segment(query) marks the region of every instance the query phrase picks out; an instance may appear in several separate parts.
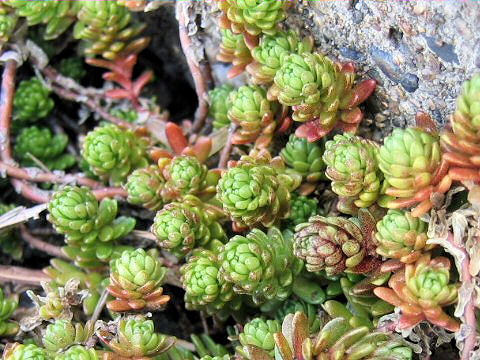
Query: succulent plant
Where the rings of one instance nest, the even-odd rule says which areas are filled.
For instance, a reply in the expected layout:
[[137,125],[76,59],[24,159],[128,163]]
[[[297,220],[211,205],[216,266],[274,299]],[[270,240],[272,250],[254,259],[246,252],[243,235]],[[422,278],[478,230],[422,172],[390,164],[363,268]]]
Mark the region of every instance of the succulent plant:
[[[45,87],[38,78],[34,77],[30,79],[21,81],[15,93],[14,100],[14,119],[25,122],[33,122],[48,116],[54,106],[54,102],[50,97],[50,90]],[[20,1],[18,2],[25,3],[24,1]]]
[[126,121],[130,123],[135,123],[138,119],[139,118],[138,113],[135,109],[127,109],[115,108],[110,111],[110,114],[116,117]]
[[[326,142],[323,158],[327,166],[326,171],[326,175],[332,182],[332,190],[339,196],[341,200],[347,198],[347,202],[353,202],[355,207],[362,208],[369,207],[375,203],[378,199],[381,187],[382,174],[379,169],[377,161],[378,145],[371,141],[347,133],[343,135],[336,135],[334,139]],[[339,210],[350,214],[355,213],[355,211],[343,209],[339,204]]]
[[229,96],[230,106],[228,112],[228,117],[233,123],[238,124],[240,128],[236,133],[232,141],[235,144],[241,144],[250,143],[256,141],[261,146],[266,147],[269,143],[273,134],[276,124],[273,118],[274,106],[267,99],[265,90],[257,85],[245,85],[236,90],[232,91]]
[[153,251],[146,252],[142,249],[136,249],[134,250],[125,250],[118,259],[113,260],[110,267],[110,284],[107,288],[110,294],[118,299],[109,301],[107,305],[108,309],[116,312],[145,310],[150,311],[156,311],[164,308],[171,298],[163,293],[162,285],[168,268],[163,267],[157,253]]
[[377,214],[366,209],[362,209],[358,212],[358,216],[348,219],[341,217],[329,217],[317,216],[311,217],[307,223],[300,224],[295,228],[294,245],[294,252],[296,256],[305,261],[307,270],[313,272],[325,270],[328,275],[337,274],[347,270],[356,273],[365,273],[370,271],[380,264],[380,260],[375,257],[375,243],[371,237],[377,220]]
[[[15,231],[9,230],[2,230],[0,233],[0,250],[4,253],[11,256],[14,260],[21,260],[23,253],[23,241],[16,235]],[[13,205],[8,205],[0,203],[0,216],[3,215],[16,207]]]
[[419,128],[413,128],[403,129],[397,128],[384,140],[384,144],[380,149],[378,156],[379,166],[385,177],[382,191],[386,194],[380,198],[379,202],[381,206],[394,209],[408,207],[418,204],[412,211],[412,216],[417,217],[431,209],[432,205],[430,195],[434,192],[445,193],[450,187],[452,179],[446,175],[447,167],[442,163],[439,138]]
[[163,206],[164,202],[161,194],[165,184],[165,180],[159,167],[155,165],[151,165],[147,167],[138,169],[134,171],[128,176],[125,188],[128,192],[128,196],[127,200],[130,204],[142,206],[153,211],[157,210]]
[[36,158],[52,170],[64,170],[74,165],[76,161],[73,155],[64,153],[68,144],[68,136],[64,134],[53,135],[51,131],[47,128],[40,128],[36,126],[30,126],[22,129],[16,140],[14,151],[15,155],[24,166],[38,166],[33,158]]
[[165,205],[156,215],[151,230],[156,237],[161,247],[171,252],[180,257],[187,255],[194,247],[205,247],[209,243],[215,239],[221,242],[226,241],[226,235],[220,224],[217,220],[223,215],[213,211],[209,211],[208,204],[203,204],[199,199],[192,195],[188,195],[183,198],[181,202],[175,202]]
[[47,40],[55,39],[65,32],[68,28],[75,20],[76,13],[79,5],[75,2],[57,2],[43,1],[41,2],[31,1],[26,2],[21,0],[7,0],[4,4],[16,8],[16,14],[21,17],[25,17],[27,22],[28,26],[42,24],[46,25],[44,37]]
[[61,190],[54,193],[48,205],[49,214],[46,219],[54,225],[55,230],[66,237],[67,246],[63,248],[64,252],[80,266],[98,266],[98,260],[107,261],[111,258],[114,251],[120,251],[118,247],[114,249],[114,241],[124,236],[133,230],[136,222],[134,218],[122,216],[117,218],[117,201],[106,198],[99,203],[90,189],[85,187],[78,187],[66,186]]
[[[104,330],[97,331],[97,334],[102,342],[115,353],[116,359],[120,356],[128,358],[137,357],[152,357],[168,351],[175,343],[175,338],[154,332],[154,324],[152,320],[147,320],[143,317],[137,317],[123,318],[119,320],[115,337],[111,338],[112,335]],[[115,359],[115,357],[111,357],[107,359]]]
[[235,33],[245,32],[251,35],[270,34],[275,34],[277,30],[277,24],[286,18],[286,9],[291,5],[286,1],[267,0],[261,1],[243,1],[228,0],[219,2],[219,7],[225,14],[226,18],[230,23],[231,28]]
[[96,128],[87,134],[83,145],[82,156],[88,163],[92,171],[98,176],[106,180],[109,179],[112,184],[117,185],[121,184],[133,170],[147,166],[148,162],[146,156],[146,144],[144,140],[138,137],[129,130],[124,130],[113,124],[107,124]]
[[167,178],[167,187],[173,188],[182,195],[190,194],[194,194],[201,190],[204,184],[203,184],[207,175],[208,168],[200,162],[196,157],[192,156],[181,155],[173,158],[163,169],[165,178]]
[[[242,346],[247,346],[249,345],[259,347],[273,357],[275,345],[274,334],[281,331],[281,323],[276,320],[268,320],[258,317],[244,325],[243,332],[239,334],[239,340]],[[243,353],[241,348],[239,352]]]
[[18,306],[18,298],[16,297],[9,298],[5,298],[2,288],[0,288],[0,337],[3,337],[15,335],[19,330],[19,325],[9,320],[11,316]]
[[266,234],[258,229],[254,229],[245,236],[235,235],[224,247],[219,256],[221,263],[220,276],[227,282],[233,284],[233,288],[236,293],[250,295],[255,303],[259,304],[268,300],[285,300],[291,293],[294,280],[302,268],[302,263],[293,256],[292,242],[282,236],[281,232],[277,228],[271,227]]
[[428,224],[421,220],[412,216],[409,212],[401,210],[394,210],[390,209],[387,213],[377,224],[377,230],[375,237],[378,244],[376,250],[378,254],[387,258],[398,259],[404,263],[411,263],[417,261],[423,252],[431,250],[435,245],[427,245],[427,230]]
[[[351,359],[365,359],[378,360],[382,359],[403,360],[412,360],[413,352],[401,338],[384,332],[370,330],[368,326],[352,326],[349,321],[343,317],[336,317],[325,324],[317,335],[312,338],[308,328],[308,320],[305,314],[299,312],[285,316],[282,326],[282,331],[274,334],[275,345],[275,359],[309,360],[320,359],[324,360]],[[258,347],[250,346],[248,350],[249,359],[256,360],[263,360],[274,359],[274,357]]]
[[51,352],[58,352],[75,344],[83,344],[93,335],[94,327],[92,323],[88,323],[84,325],[78,323],[74,325],[71,321],[63,320],[56,320],[55,322],[47,326],[45,334],[42,339],[45,349]]
[[297,33],[292,30],[286,32],[280,31],[273,35],[266,35],[261,38],[258,46],[254,48],[251,52],[254,61],[248,65],[246,69],[252,77],[253,82],[257,84],[267,84],[272,83],[276,73],[282,64],[285,57],[291,53],[296,53],[300,54],[312,51],[312,39],[310,38],[301,41]]
[[226,354],[228,355],[218,356],[213,356],[213,357],[209,355],[204,356],[199,360],[231,360],[231,359],[230,355]]
[[65,76],[73,79],[77,81],[81,80],[86,76],[87,72],[84,67],[82,59],[78,57],[70,57],[60,61],[59,68],[60,73]]
[[219,275],[221,265],[217,251],[213,251],[202,249],[194,251],[193,255],[189,258],[187,263],[181,269],[183,286],[185,289],[185,301],[187,309],[198,310],[205,310],[210,314],[218,314],[223,311],[236,310],[240,307],[240,299],[233,291],[232,284],[224,281]]
[[284,148],[281,150],[280,155],[284,161],[287,167],[298,173],[302,176],[304,184],[303,183],[300,191],[303,195],[307,195],[314,191],[319,181],[325,178],[324,172],[325,164],[322,158],[324,151],[324,145],[323,141],[313,142],[309,142],[304,138],[300,138],[293,134],[292,134]]
[[95,349],[79,345],[74,345],[67,350],[63,353],[56,355],[55,360],[98,360],[100,359],[99,355]]
[[354,80],[355,76],[353,68],[349,66],[343,67],[323,55],[308,53],[298,54],[292,53],[284,58],[283,63],[274,78],[274,83],[269,91],[269,99],[277,99],[281,104],[292,107],[293,111],[292,117],[294,121],[303,122],[313,121],[309,125],[299,127],[296,132],[297,136],[309,138],[309,141],[314,141],[326,135],[337,125],[348,131],[354,130],[364,115],[357,106],[366,99],[375,88],[374,80],[368,80],[354,87]]
[[144,24],[138,23],[132,24],[130,11],[125,7],[120,5],[117,1],[111,2],[97,2],[83,1],[80,4],[74,29],[74,38],[84,40],[84,52],[86,56],[92,56],[101,55],[104,59],[112,60],[122,55],[126,54],[137,53],[148,45],[148,38],[137,38],[144,28]]
[[296,189],[301,181],[300,176],[286,174],[283,161],[279,158],[272,159],[269,153],[261,152],[257,157],[243,156],[235,166],[228,169],[223,175],[218,184],[217,191],[217,198],[223,205],[224,209],[238,227],[253,227],[261,224],[265,227],[269,227],[283,219],[289,216],[290,192]]
[[12,344],[8,344],[4,352],[3,356],[3,360],[53,360],[46,350],[34,344],[26,344],[14,343]]
[[423,320],[427,320],[433,324],[440,326],[450,331],[455,332],[460,329],[460,323],[445,313],[442,308],[456,302],[458,295],[458,288],[460,284],[454,284],[450,283],[450,260],[444,257],[440,256],[432,258],[430,253],[425,253],[414,263],[406,264],[405,268],[398,271],[391,277],[388,283],[389,287],[379,287],[374,289],[375,295],[384,300],[401,309],[401,316],[398,325],[399,328],[408,328],[414,326]]
[[287,220],[293,226],[303,223],[307,222],[310,217],[317,215],[318,207],[318,200],[314,198],[310,198],[302,195],[293,194],[290,203],[291,211],[289,216]]
[[232,78],[242,73],[247,65],[252,61],[251,53],[245,42],[245,37],[241,34],[234,34],[230,29],[221,29],[222,41],[219,52],[217,55],[217,60],[223,62],[229,62],[233,64],[233,68],[228,73],[229,78]]
[[214,128],[219,129],[223,127],[229,126],[230,120],[227,115],[230,106],[229,98],[229,94],[234,90],[233,86],[228,84],[224,84],[223,86],[217,87],[210,91],[209,91],[208,95],[210,100],[209,115],[213,120],[213,124]]
[[190,337],[195,347],[197,355],[202,359],[205,357],[213,359],[223,360],[224,359],[231,360],[227,350],[224,346],[217,343],[208,335],[206,334],[197,335],[193,334]]
[[472,180],[476,181],[480,180],[480,164],[478,160],[480,141],[479,99],[480,95],[480,74],[477,74],[463,84],[463,90],[457,101],[457,107],[455,112],[450,119],[450,125],[451,129],[444,130],[441,135],[441,145],[444,152],[441,157],[450,164],[449,175],[453,180],[463,181],[468,180]]

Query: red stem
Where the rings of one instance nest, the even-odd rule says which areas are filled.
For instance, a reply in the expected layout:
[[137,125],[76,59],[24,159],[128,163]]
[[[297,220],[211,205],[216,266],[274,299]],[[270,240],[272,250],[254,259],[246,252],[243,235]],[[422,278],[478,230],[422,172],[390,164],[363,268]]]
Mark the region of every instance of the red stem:
[[23,224],[20,228],[21,234],[23,238],[31,247],[46,253],[55,257],[60,258],[67,260],[71,260],[62,252],[61,247],[43,241],[29,233],[29,232]]
[[194,120],[191,130],[192,133],[198,132],[202,127],[208,112],[209,106],[207,100],[207,94],[208,88],[205,77],[195,57],[194,45],[193,47],[192,39],[188,32],[186,21],[184,13],[189,2],[178,1],[176,5],[176,11],[179,24],[179,33],[181,45],[189,67],[194,83],[198,99],[198,107],[195,113]]
[[465,307],[464,314],[465,320],[465,324],[469,329],[469,333],[465,339],[464,346],[461,356],[461,360],[467,360],[471,359],[470,354],[475,349],[476,339],[476,318],[474,300],[475,292],[473,288],[473,280],[469,270],[470,260],[469,256],[464,247],[460,246],[454,242],[453,233],[450,233],[447,240],[451,245],[464,254],[464,258],[460,266],[462,286],[470,284],[472,289],[471,297]]

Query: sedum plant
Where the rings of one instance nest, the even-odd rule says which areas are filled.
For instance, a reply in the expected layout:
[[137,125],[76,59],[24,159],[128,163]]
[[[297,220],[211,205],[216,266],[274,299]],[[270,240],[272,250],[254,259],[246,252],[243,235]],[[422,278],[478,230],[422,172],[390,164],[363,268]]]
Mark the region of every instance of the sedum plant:
[[116,335],[112,337],[112,335],[105,330],[99,330],[95,333],[107,347],[113,351],[113,354],[108,354],[103,358],[108,360],[119,359],[120,357],[131,358],[152,357],[163,353],[169,350],[175,343],[175,338],[154,332],[154,321],[145,319],[144,317],[138,316],[139,317],[121,318],[118,323],[116,330]]
[[108,292],[118,299],[110,301],[107,305],[108,309],[115,312],[136,311],[155,311],[163,309],[171,298],[163,293],[162,285],[168,268],[163,267],[158,255],[155,251],[146,252],[142,249],[124,250],[120,257],[112,261],[110,268],[110,284],[107,288]]
[[[243,347],[251,346],[255,346],[267,352],[270,356],[274,355],[275,344],[274,339],[274,334],[281,331],[281,323],[276,320],[268,320],[259,317],[253,319],[246,324],[243,329],[243,332],[239,334],[239,341]],[[236,351],[241,354],[245,351],[241,348]]]
[[291,293],[295,278],[300,273],[303,264],[293,255],[293,248],[291,242],[276,228],[272,226],[266,234],[258,229],[254,229],[245,236],[235,235],[222,249],[219,256],[221,264],[220,275],[223,280],[233,285],[233,290],[237,293],[250,295],[255,303],[260,304],[266,301],[276,299],[285,301]]
[[228,77],[231,78],[238,76],[243,72],[245,68],[252,60],[251,54],[249,49],[247,46],[244,35],[234,33],[228,29],[221,29],[222,41],[219,52],[217,55],[217,60],[224,62],[229,62],[233,64],[233,68],[228,71]]
[[98,352],[94,349],[79,345],[74,345],[64,352],[56,355],[55,360],[99,360],[100,358]]
[[318,200],[314,198],[310,198],[302,195],[293,194],[290,203],[291,211],[287,221],[294,227],[299,224],[304,223],[308,221],[310,217],[317,215],[318,209]]
[[123,216],[117,218],[117,201],[107,198],[99,202],[91,190],[85,187],[77,187],[67,186],[61,190],[54,193],[52,198],[48,205],[49,214],[46,219],[54,225],[56,232],[65,235],[67,246],[63,248],[64,252],[80,266],[90,267],[99,265],[99,261],[106,261],[121,249],[114,247],[114,242],[132,231],[135,226],[135,219]]
[[59,64],[59,70],[61,74],[65,76],[73,79],[76,81],[80,81],[88,74],[84,67],[82,59],[77,57],[72,57],[68,58],[62,60]]
[[231,105],[229,101],[230,96],[228,95],[235,89],[230,85],[225,83],[223,86],[217,87],[210,91],[209,91],[208,95],[210,100],[209,115],[213,120],[213,126],[216,130],[230,125],[230,120],[228,117],[228,110]]
[[414,218],[408,211],[396,210],[389,210],[385,216],[376,225],[377,229],[375,237],[378,244],[376,250],[378,254],[387,258],[398,259],[404,263],[411,263],[417,261],[422,253],[432,249],[435,245],[427,245],[427,223],[417,218]]
[[134,171],[128,176],[125,188],[128,193],[127,201],[131,204],[141,206],[153,211],[160,209],[164,205],[164,200],[162,196],[162,192],[164,188],[166,180],[164,178],[161,169],[155,165],[150,165],[150,166],[138,169]]
[[283,219],[289,216],[290,192],[297,188],[301,180],[297,174],[286,174],[283,161],[279,158],[272,159],[268,152],[262,152],[257,156],[243,156],[235,166],[230,168],[222,175],[217,188],[217,198],[223,205],[225,211],[238,227],[253,227],[259,225],[269,227]]
[[376,258],[375,245],[372,235],[377,219],[377,212],[362,209],[358,212],[358,216],[348,219],[341,217],[312,216],[306,223],[300,224],[295,228],[294,245],[294,252],[296,256],[305,261],[307,271],[314,272],[325,270],[328,275],[338,274],[345,271],[356,273],[366,273],[374,269],[380,264],[380,260]]
[[419,258],[415,263],[407,264],[404,269],[397,271],[390,279],[388,283],[389,287],[379,287],[374,289],[374,293],[380,298],[400,308],[402,312],[398,326],[400,328],[408,328],[416,325],[423,320],[427,320],[433,324],[440,326],[450,331],[455,332],[460,329],[460,323],[445,313],[442,308],[456,302],[458,297],[458,290],[459,284],[450,283],[450,260],[442,256],[431,258],[431,253],[426,253]]
[[52,360],[52,358],[46,350],[34,344],[26,344],[15,343],[11,344],[8,344],[4,352],[3,357],[4,360]]
[[56,320],[55,322],[47,326],[45,334],[42,340],[45,349],[53,353],[59,352],[75,344],[83,344],[93,336],[94,328],[93,323],[88,323],[84,325],[78,323],[74,325],[69,321],[65,320]]
[[375,143],[347,133],[343,135],[336,135],[334,139],[326,142],[323,159],[327,166],[325,174],[332,182],[332,190],[340,197],[339,202],[338,209],[343,212],[350,214],[356,214],[355,208],[368,208],[377,202],[381,188],[382,173],[379,170],[377,161],[378,145]]
[[[15,93],[14,102],[14,118],[19,121],[24,122],[34,122],[40,119],[47,117],[54,107],[53,99],[50,98],[50,90],[45,87],[38,78],[35,77],[28,80],[21,81]],[[23,0],[21,3],[25,3]]]
[[177,256],[182,257],[188,254],[196,247],[208,247],[210,243],[215,243],[215,241],[225,242],[226,238],[225,232],[219,222],[223,214],[207,204],[203,204],[199,199],[191,195],[183,197],[182,202],[175,202],[165,205],[156,215],[151,230],[157,239],[160,247],[171,252]]
[[53,135],[51,131],[47,128],[40,128],[36,126],[23,128],[17,137],[14,152],[16,156],[24,166],[38,166],[35,160],[38,160],[52,170],[64,170],[73,166],[76,161],[73,155],[64,153],[68,144],[68,136],[64,134],[59,134]]
[[119,185],[126,180],[129,174],[134,170],[138,168],[145,167],[148,163],[146,155],[146,142],[129,130],[124,130],[113,124],[107,124],[98,127],[88,133],[85,139],[82,150],[82,155],[84,159],[89,165],[94,174],[105,180],[109,180],[113,185]]

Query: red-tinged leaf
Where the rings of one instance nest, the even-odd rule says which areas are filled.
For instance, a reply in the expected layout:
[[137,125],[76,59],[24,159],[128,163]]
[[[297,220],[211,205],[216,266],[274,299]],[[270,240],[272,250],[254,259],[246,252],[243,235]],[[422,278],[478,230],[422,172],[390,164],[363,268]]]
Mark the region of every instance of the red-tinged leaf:
[[154,162],[158,162],[159,159],[164,158],[173,158],[173,155],[168,151],[164,149],[156,148],[149,152],[150,157]]
[[181,127],[174,123],[168,122],[165,129],[166,135],[168,141],[170,146],[175,154],[181,154],[184,149],[189,145],[187,139],[183,133]]
[[369,256],[369,257],[364,258],[364,260],[358,265],[353,269],[353,273],[361,274],[365,274],[372,271],[381,266],[382,262],[379,258],[377,258]]
[[210,152],[212,148],[212,140],[208,137],[200,137],[196,142],[194,146],[189,148],[193,149],[192,150],[192,155],[197,157],[197,158],[202,164],[206,161],[210,154]]
[[302,195],[307,196],[314,192],[317,186],[316,184],[308,183],[303,183],[298,190],[299,194]]
[[415,117],[417,127],[418,127],[432,134],[436,135],[439,132],[435,123],[432,119],[430,115],[422,111],[418,111],[416,115],[416,119]]
[[322,138],[328,134],[333,128],[333,126],[328,128],[323,126],[319,120],[313,120],[303,124],[296,129],[295,136],[302,138],[307,138],[308,142],[313,142],[318,140]]
[[115,88],[117,89],[112,89],[107,91],[106,94],[106,96],[112,99],[128,99],[130,98],[130,94],[129,92],[125,90],[120,88]]
[[296,312],[293,318],[293,325],[292,342],[296,360],[304,360],[302,344],[309,336],[309,328],[308,319],[304,313]]
[[118,73],[112,72],[108,72],[104,74],[103,73],[103,78],[108,81],[116,82],[118,84],[123,88],[127,90],[131,89],[132,83],[131,84],[131,79],[124,76]]
[[402,301],[396,294],[392,289],[385,287],[378,287],[373,290],[375,295],[381,299],[395,306],[399,306],[403,303]]
[[243,73],[245,69],[245,65],[244,64],[242,65],[236,65],[231,68],[228,72],[227,75],[228,79],[231,79],[236,77]]
[[92,66],[99,67],[111,70],[113,70],[114,66],[114,64],[113,62],[97,58],[86,58],[85,61],[88,64]]
[[376,81],[372,79],[368,79],[358,84],[351,90],[348,93],[340,102],[340,109],[351,109],[357,106],[362,103],[372,94],[376,87]]
[[220,17],[219,21],[219,25],[221,28],[230,30],[231,24],[231,23],[226,14],[224,14]]
[[355,66],[353,62],[349,62],[342,65],[341,71],[345,73],[354,73],[355,71]]
[[269,354],[262,349],[252,345],[248,345],[244,347],[244,349],[248,357],[248,359],[255,360],[271,360],[271,358]]
[[341,122],[351,125],[358,125],[361,121],[363,118],[363,112],[357,107],[354,108],[350,110],[345,110],[340,112],[340,116]]
[[480,171],[476,169],[469,169],[457,167],[454,167],[449,169],[449,175],[453,180],[458,181],[480,181]]
[[133,84],[133,92],[137,98],[138,97],[139,97],[142,90],[144,86],[152,80],[154,75],[153,71],[149,70],[148,70],[138,77]]
[[399,260],[397,259],[390,259],[382,263],[381,270],[382,273],[391,272],[395,272],[401,269],[406,265]]
[[425,318],[424,314],[414,315],[408,315],[402,314],[399,321],[398,326],[399,329],[404,329],[412,327],[416,325],[425,319]]
[[281,332],[279,332],[274,334],[275,343],[282,360],[294,360],[293,354],[288,343],[286,338],[285,338]]
[[281,126],[277,129],[276,133],[278,134],[282,134],[288,131],[292,124],[292,120],[291,117],[287,116],[288,117],[284,117],[282,123],[281,121]]
[[259,45],[259,38],[258,36],[254,36],[247,33],[243,33],[246,46],[251,50]]

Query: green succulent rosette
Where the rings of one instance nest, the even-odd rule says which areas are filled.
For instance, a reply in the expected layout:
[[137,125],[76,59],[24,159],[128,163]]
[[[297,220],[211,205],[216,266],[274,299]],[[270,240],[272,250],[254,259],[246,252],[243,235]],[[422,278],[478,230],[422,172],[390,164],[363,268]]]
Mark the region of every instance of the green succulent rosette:
[[181,268],[182,278],[182,282],[185,289],[185,301],[187,309],[204,310],[211,314],[217,314],[226,308],[228,302],[228,310],[233,309],[237,309],[240,305],[240,298],[236,296],[233,291],[232,284],[225,282],[219,275],[221,264],[216,251],[200,249],[195,251],[186,264]]
[[201,189],[207,175],[208,170],[206,165],[201,164],[197,157],[184,155],[180,156],[175,156],[167,167],[166,173],[168,173],[168,182],[167,186],[173,187],[183,195],[196,193]]
[[126,121],[130,123],[136,123],[138,119],[138,112],[134,109],[126,109],[126,110],[119,108],[115,108],[110,111],[111,115]]
[[213,120],[213,126],[216,130],[230,125],[230,120],[227,115],[230,107],[229,94],[234,90],[233,86],[228,84],[224,84],[223,86],[217,87],[210,91],[209,91],[208,95],[210,100],[209,115]]
[[70,320],[56,320],[55,322],[47,326],[45,334],[42,339],[45,349],[51,352],[55,353],[67,348],[75,344],[81,344],[87,341],[93,334],[93,324],[88,323],[84,325],[78,323],[74,325]]
[[240,129],[238,130],[234,139],[234,143],[238,144],[245,143],[249,143],[255,141],[259,136],[268,126],[272,124],[273,120],[274,105],[268,100],[264,89],[256,85],[245,85],[236,90],[232,91],[229,96],[230,107],[227,114],[229,119],[234,123],[239,125]]
[[251,51],[254,61],[247,66],[247,70],[253,78],[254,83],[259,84],[268,84],[272,82],[278,70],[281,66],[285,57],[291,53],[296,53],[300,54],[312,51],[312,43],[311,39],[301,41],[297,33],[292,30],[287,31],[280,31],[273,35],[266,35],[261,38],[259,45]]
[[431,185],[440,167],[441,159],[440,143],[438,138],[424,130],[417,128],[409,128],[405,129],[395,128],[391,135],[386,138],[378,153],[378,161],[380,170],[383,172],[385,179],[383,186],[384,195],[379,200],[379,205],[389,208],[396,208],[403,207],[404,202],[410,200],[415,203],[412,198],[419,192],[425,189]]
[[69,140],[67,135],[63,134],[53,135],[51,131],[47,128],[40,128],[36,126],[31,126],[23,129],[17,137],[14,149],[14,154],[20,161],[23,166],[38,166],[34,158],[38,159],[51,170],[64,170],[73,166],[76,161],[74,156],[70,154],[64,154]]
[[372,206],[377,200],[379,196],[381,188],[382,174],[379,169],[377,161],[378,145],[371,141],[347,133],[342,135],[335,135],[334,139],[326,142],[323,159],[327,166],[325,174],[332,182],[332,190],[338,195],[343,198],[351,198],[356,207],[363,208]]
[[225,15],[231,23],[232,30],[237,33],[246,32],[251,35],[267,34],[272,35],[276,33],[278,23],[282,21],[286,18],[286,10],[291,4],[287,1],[265,0],[261,1],[233,0],[219,1],[219,8],[224,11]]
[[162,354],[170,349],[175,343],[175,338],[155,332],[153,321],[139,316],[138,317],[122,318],[118,323],[116,335],[112,340],[104,337],[102,332],[97,332],[103,342],[118,355],[129,358],[134,357],[151,357]]
[[105,180],[109,180],[114,185],[119,185],[126,180],[129,174],[135,169],[146,167],[148,163],[146,151],[146,142],[141,138],[137,137],[134,133],[129,130],[124,130],[113,124],[107,124],[98,127],[88,133],[83,144],[82,155],[94,173],[98,176]]
[[148,44],[148,40],[144,38],[137,38],[139,34],[143,31],[146,25],[139,23],[132,23],[132,17],[129,9],[123,6],[118,1],[82,1],[79,5],[79,9],[77,15],[77,20],[74,27],[73,34],[75,38],[83,40],[83,46],[85,55],[90,57],[100,55],[106,59],[113,60],[120,54],[138,53]]
[[288,217],[290,209],[290,192],[294,190],[300,185],[301,177],[286,173],[283,161],[278,158],[273,159],[268,155],[256,157],[243,156],[235,167],[229,168],[222,176],[217,187],[217,198],[223,205],[223,209],[239,227],[253,227],[261,224],[265,227],[269,227],[283,219]]
[[236,34],[228,29],[220,29],[222,37],[222,42],[220,46],[220,50],[217,56],[217,60],[223,62],[232,63],[233,67],[228,74],[230,78],[239,75],[252,60],[250,51],[246,44],[244,34]]
[[[258,347],[267,352],[270,356],[274,356],[275,341],[274,340],[274,334],[281,331],[281,323],[276,320],[268,320],[258,317],[244,325],[243,332],[239,334],[239,340],[242,346],[252,345]],[[242,349],[238,349],[240,353],[243,353]]]
[[303,223],[307,222],[311,216],[317,215],[318,211],[318,200],[314,198],[310,198],[302,195],[293,194],[290,204],[291,210],[289,218],[287,219],[289,223],[293,226]]
[[34,344],[25,344],[16,343],[12,344],[9,344],[5,350],[3,357],[4,360],[53,360],[49,353],[44,349]]
[[418,218],[413,217],[410,212],[401,210],[390,209],[386,215],[377,224],[377,230],[375,237],[378,244],[376,250],[378,254],[387,258],[398,259],[405,263],[411,263],[416,261],[423,252],[431,250],[435,245],[427,245],[427,230],[428,224]]
[[[24,122],[34,122],[49,115],[54,106],[54,102],[50,97],[50,90],[45,87],[38,78],[35,77],[28,80],[21,81],[15,93],[14,100],[14,119]],[[21,1],[22,3],[26,3],[25,1]]]
[[293,107],[292,120],[300,122],[306,122],[317,118],[321,119],[322,126],[326,128],[333,128],[338,119],[337,115],[344,92],[350,88],[353,82],[353,78],[341,73],[341,67],[325,56],[315,53],[306,53],[300,54],[292,53],[285,57],[281,66],[277,71],[274,80],[274,84],[269,91],[270,98],[278,99],[281,104]]
[[[23,253],[23,242],[21,238],[17,235],[15,231],[9,230],[0,231],[0,250],[4,253],[11,256],[14,260],[21,260]],[[8,205],[0,203],[0,217],[16,207],[13,205]]]
[[224,242],[226,238],[225,232],[220,224],[217,220],[217,216],[205,210],[205,207],[199,199],[192,195],[186,195],[181,202],[174,202],[166,205],[157,213],[152,226],[151,231],[155,235],[160,246],[180,257],[187,255],[194,247],[204,247],[215,239]]
[[127,201],[131,204],[141,206],[151,210],[155,211],[162,207],[164,203],[162,196],[162,191],[165,185],[166,180],[164,178],[162,172],[158,166],[154,165],[150,165],[150,166],[133,171],[128,177],[125,187],[128,193]]
[[56,355],[55,360],[99,360],[100,358],[96,350],[92,348],[88,348],[84,346],[78,345],[74,345],[67,350],[63,353]]
[[149,310],[156,310],[162,308],[169,298],[161,297],[163,293],[161,286],[168,271],[167,267],[163,267],[157,252],[153,251],[146,252],[144,249],[124,250],[120,257],[111,262],[110,271],[110,284],[107,288],[111,294],[118,297],[119,299],[108,303],[107,307],[113,311],[120,311],[125,305],[129,305],[127,310],[140,310],[145,307]]
[[9,320],[13,313],[18,307],[18,298],[16,297],[7,298],[5,297],[2,289],[0,287],[0,337],[4,337],[11,336],[15,335],[19,330],[19,325]]
[[81,266],[89,267],[98,266],[98,260],[107,261],[124,248],[114,245],[114,241],[121,238],[133,230],[136,222],[134,218],[122,216],[117,218],[117,201],[108,198],[104,199],[99,203],[90,189],[85,187],[78,187],[66,186],[61,190],[54,193],[48,205],[49,213],[47,217],[48,221],[52,223],[57,232],[65,235],[67,244],[62,250]]
[[26,19],[28,26],[42,24],[46,25],[44,34],[44,38],[47,40],[55,39],[65,32],[76,19],[76,14],[78,7],[78,2],[62,1],[33,1],[11,0],[6,0],[5,4],[16,9],[16,13],[19,17],[23,17]]
[[83,65],[83,59],[76,57],[70,57],[60,61],[59,68],[60,73],[65,76],[73,79],[79,81],[83,79],[87,74],[87,72]]
[[288,239],[283,237],[281,232],[277,228],[271,227],[267,234],[258,229],[253,229],[246,237],[237,235],[230,239],[219,254],[221,264],[220,277],[227,282],[233,284],[233,288],[236,293],[250,295],[255,303],[260,304],[266,301],[275,299],[284,301],[291,293],[294,280],[301,270],[303,265],[293,254],[293,245]]

